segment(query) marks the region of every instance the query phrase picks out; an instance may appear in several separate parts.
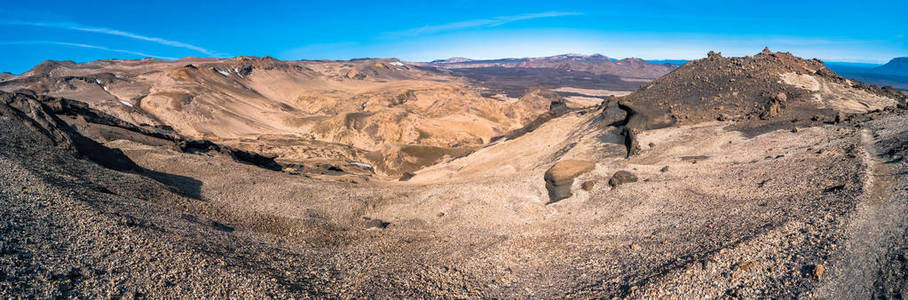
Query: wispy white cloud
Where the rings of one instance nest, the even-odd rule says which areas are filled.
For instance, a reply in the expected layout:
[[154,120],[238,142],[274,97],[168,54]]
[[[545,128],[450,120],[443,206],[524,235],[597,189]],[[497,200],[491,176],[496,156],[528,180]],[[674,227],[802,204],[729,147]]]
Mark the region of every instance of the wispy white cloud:
[[80,24],[74,23],[44,22],[35,22],[23,21],[8,20],[4,21],[0,21],[0,24],[51,28],[67,30],[87,32],[104,34],[124,37],[133,39],[146,41],[169,46],[187,49],[199,52],[209,56],[225,56],[225,55],[197,46],[177,41],[169,40],[161,38],[147,36],[110,28],[88,26]]
[[582,13],[574,12],[543,12],[541,13],[536,13],[507,16],[501,16],[483,19],[476,19],[437,25],[428,25],[421,27],[413,28],[402,31],[392,32],[386,33],[387,36],[413,36],[422,34],[442,32],[481,27],[494,27],[513,22],[527,20],[571,16],[582,15]]
[[55,45],[85,48],[114,52],[129,54],[145,57],[149,57],[161,59],[171,60],[178,59],[173,57],[159,56],[136,51],[110,48],[102,46],[78,43],[74,43],[58,41],[47,41],[35,40],[33,41],[0,41],[0,45]]

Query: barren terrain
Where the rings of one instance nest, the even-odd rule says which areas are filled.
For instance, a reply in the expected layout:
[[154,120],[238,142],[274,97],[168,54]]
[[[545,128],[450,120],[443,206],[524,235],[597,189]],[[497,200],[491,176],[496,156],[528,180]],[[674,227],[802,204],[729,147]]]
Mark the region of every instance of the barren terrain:
[[1,81],[0,124],[0,295],[49,297],[492,298],[791,298],[896,298],[905,296],[908,222],[908,112],[905,94],[838,77],[819,62],[767,50],[752,57],[726,58],[717,53],[682,66],[625,96],[606,84],[526,86],[520,95],[486,95],[497,84],[510,82],[510,73],[484,81],[466,69],[443,70],[391,60],[281,62],[259,58],[165,61],[105,61],[65,66],[48,64]]

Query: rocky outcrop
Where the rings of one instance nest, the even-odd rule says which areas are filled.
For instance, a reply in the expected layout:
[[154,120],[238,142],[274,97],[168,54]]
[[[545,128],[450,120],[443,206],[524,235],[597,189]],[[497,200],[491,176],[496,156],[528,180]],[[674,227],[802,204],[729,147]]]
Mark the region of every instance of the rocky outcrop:
[[627,114],[624,124],[625,127],[643,130],[656,129],[669,127],[675,124],[676,120],[672,118],[672,116],[660,110],[655,106],[644,103],[635,103],[624,101],[618,101],[618,107],[626,112]]
[[505,135],[493,137],[491,141],[496,141],[503,138],[510,140],[517,138],[535,130],[542,125],[552,119],[562,116],[570,110],[566,105],[564,99],[556,95],[552,94],[549,101],[549,109],[524,126]]
[[204,140],[182,140],[175,143],[177,148],[182,152],[198,154],[205,153],[219,153],[227,156],[237,161],[253,165],[274,171],[281,171],[285,169],[285,166],[276,162],[273,157],[265,156],[258,153],[250,152],[241,150],[226,146],[220,145],[210,141]]
[[593,169],[595,166],[594,162],[579,160],[564,160],[558,162],[546,171],[544,178],[550,201],[548,203],[553,203],[572,196],[571,187],[576,177]]
[[50,142],[62,148],[72,148],[73,144],[68,127],[54,115],[52,110],[44,105],[33,96],[25,94],[15,93],[8,93],[0,91],[0,116],[7,118],[13,118],[45,136]]
[[630,158],[630,157],[638,154],[641,149],[637,135],[638,135],[641,129],[628,128],[630,127],[624,127],[622,130],[622,134],[624,137],[624,142],[626,149],[626,158]]
[[[173,145],[174,149],[185,153],[204,154],[223,154],[237,161],[254,165],[270,170],[279,171],[286,167],[276,162],[273,157],[218,144],[207,140],[188,140],[166,128],[135,125],[89,107],[86,103],[57,97],[37,96],[24,93],[9,93],[0,91],[0,114],[7,116],[15,116],[28,126],[48,137],[58,147],[75,150],[77,154],[88,158],[106,167],[117,170],[135,170],[137,166],[116,149],[108,148],[77,131],[92,124],[118,128],[132,134],[119,134],[121,138],[143,143],[146,137],[153,137]],[[57,116],[64,116],[79,120],[77,123],[83,126],[71,126]]]
[[35,133],[35,136],[44,136],[44,142],[48,142],[61,149],[77,157],[90,159],[98,164],[111,169],[123,171],[140,169],[137,165],[124,155],[120,150],[108,148],[80,134],[55,115],[55,111],[34,96],[20,93],[8,93],[0,91],[0,115],[17,123],[24,125]]
[[[664,128],[672,126],[676,123],[674,118],[667,114],[660,111],[656,108],[644,104],[638,105],[622,101],[617,101],[617,107],[621,110],[625,112],[625,119],[611,124],[620,128],[621,135],[624,137],[624,142],[626,149],[626,158],[639,154],[640,148],[637,135],[644,130]],[[606,120],[614,118],[615,113],[606,108],[602,113],[602,118]]]
[[785,106],[787,100],[787,96],[784,92],[779,92],[771,97],[764,110],[759,117],[764,120],[772,118],[778,115],[782,110]]

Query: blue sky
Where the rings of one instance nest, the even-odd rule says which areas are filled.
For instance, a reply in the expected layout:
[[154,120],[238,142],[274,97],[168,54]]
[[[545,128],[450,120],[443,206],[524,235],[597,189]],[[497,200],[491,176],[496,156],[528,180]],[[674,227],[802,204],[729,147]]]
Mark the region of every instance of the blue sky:
[[458,56],[477,58],[541,56],[568,53],[600,53],[615,58],[638,57],[649,59],[690,59],[702,57],[711,49],[727,55],[749,55],[759,52],[764,46],[806,57],[815,57],[830,61],[881,63],[898,56],[908,56],[908,23],[903,13],[908,10],[908,1],[636,1],[454,1],[402,1],[383,3],[375,1],[223,1],[186,4],[181,1],[11,1],[0,8],[0,71],[20,73],[47,59],[85,61],[100,59],[155,57],[169,59],[189,56],[222,57],[243,55],[272,56],[281,59],[345,59],[361,57],[395,57],[406,60],[421,61]]

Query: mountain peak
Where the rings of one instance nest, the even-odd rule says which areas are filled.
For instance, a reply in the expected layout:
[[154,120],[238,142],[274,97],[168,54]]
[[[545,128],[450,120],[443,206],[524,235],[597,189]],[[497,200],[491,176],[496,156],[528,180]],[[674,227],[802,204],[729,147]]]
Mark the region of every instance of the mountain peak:
[[440,63],[460,63],[465,62],[472,61],[472,59],[464,57],[451,57],[447,59],[440,59],[429,62],[435,64]]
[[874,73],[890,75],[903,76],[908,77],[908,57],[898,57],[894,58],[884,65],[873,69]]
[[65,67],[74,66],[77,64],[73,61],[69,60],[60,61],[54,60],[45,60],[28,71],[22,74],[27,76],[40,75],[47,75],[52,71],[60,67]]

